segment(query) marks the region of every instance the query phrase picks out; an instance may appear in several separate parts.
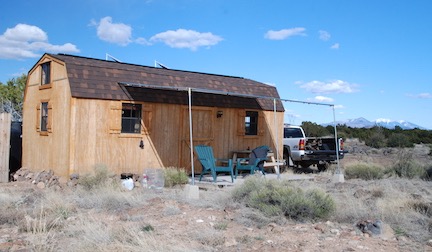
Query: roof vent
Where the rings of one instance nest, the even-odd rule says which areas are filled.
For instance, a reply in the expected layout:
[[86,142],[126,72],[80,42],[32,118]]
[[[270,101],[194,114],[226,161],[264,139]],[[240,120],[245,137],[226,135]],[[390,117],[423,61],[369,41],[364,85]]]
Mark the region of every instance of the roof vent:
[[155,67],[160,66],[160,67],[166,69],[170,69],[168,67],[159,62],[155,60]]
[[116,62],[121,63],[122,63],[122,62],[113,56],[107,53],[106,54],[106,60],[107,62],[110,58],[111,59]]

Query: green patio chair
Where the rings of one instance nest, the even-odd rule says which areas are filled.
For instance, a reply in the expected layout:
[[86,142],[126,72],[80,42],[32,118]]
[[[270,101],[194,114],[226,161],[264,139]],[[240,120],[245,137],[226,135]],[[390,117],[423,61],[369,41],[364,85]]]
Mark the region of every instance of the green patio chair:
[[250,156],[249,154],[249,158],[238,158],[237,161],[236,165],[235,178],[237,178],[239,170],[240,171],[247,171],[250,173],[248,174],[253,174],[258,170],[265,174],[264,169],[264,163],[267,159],[268,152],[271,151],[269,147],[265,145],[256,148],[252,150]]
[[[194,147],[198,157],[198,159],[202,166],[202,171],[200,176],[199,181],[201,181],[204,174],[211,173],[213,180],[213,182],[217,182],[217,173],[223,172],[226,173],[230,173],[231,177],[232,183],[234,182],[234,178],[233,165],[232,159],[219,159],[215,158],[213,154],[213,150],[211,146],[203,145],[198,145]],[[221,166],[217,163],[222,161],[226,161],[228,166]]]

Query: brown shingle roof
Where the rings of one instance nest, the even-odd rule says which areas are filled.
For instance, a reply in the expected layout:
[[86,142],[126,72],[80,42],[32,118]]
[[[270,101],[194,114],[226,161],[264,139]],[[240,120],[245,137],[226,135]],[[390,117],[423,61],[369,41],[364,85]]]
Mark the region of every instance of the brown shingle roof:
[[[210,90],[221,92],[232,93],[262,97],[269,97],[280,98],[275,87],[245,78],[177,70],[151,67],[117,62],[96,59],[70,55],[58,54],[47,54],[50,56],[65,62],[72,95],[73,97],[82,98],[104,99],[117,100],[128,100],[135,94],[129,94],[121,87],[120,83],[131,83],[165,87],[176,87],[183,88],[187,87]],[[267,99],[254,99],[241,97],[237,97],[237,102],[230,102],[233,107],[249,107],[244,105],[252,100],[256,100],[261,108],[267,110],[273,110],[273,100]],[[211,96],[216,106],[221,106],[220,95],[201,95],[211,104]],[[282,103],[278,100],[277,105],[277,111],[284,111]],[[136,87],[127,89],[130,93],[131,91],[143,94]],[[147,93],[155,92],[159,94],[165,93],[170,91],[152,90]]]

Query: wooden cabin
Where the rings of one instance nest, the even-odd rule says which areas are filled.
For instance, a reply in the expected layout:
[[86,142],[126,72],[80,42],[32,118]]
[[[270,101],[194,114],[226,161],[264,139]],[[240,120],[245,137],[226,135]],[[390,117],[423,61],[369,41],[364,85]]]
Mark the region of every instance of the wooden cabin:
[[[216,157],[221,158],[232,158],[232,151],[266,145],[274,150],[279,149],[279,156],[282,157],[283,104],[278,100],[279,96],[275,87],[245,78],[144,66],[62,54],[44,54],[29,72],[25,90],[23,116],[23,149],[22,166],[34,171],[53,170],[56,175],[65,176],[76,173],[81,174],[91,173],[97,165],[104,165],[114,174],[129,173],[141,174],[145,168],[179,167],[191,172],[189,109],[189,99],[191,104],[193,145],[204,144],[212,146]],[[201,167],[194,154],[194,165],[196,174],[201,172]]]

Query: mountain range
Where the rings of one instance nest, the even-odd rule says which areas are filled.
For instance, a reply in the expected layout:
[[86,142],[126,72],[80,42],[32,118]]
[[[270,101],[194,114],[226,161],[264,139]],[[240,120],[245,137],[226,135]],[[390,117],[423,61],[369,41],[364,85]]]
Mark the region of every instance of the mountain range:
[[[415,129],[415,128],[427,130],[426,128],[420,126],[413,123],[401,120],[399,121],[393,121],[386,119],[378,119],[374,121],[370,121],[362,117],[359,118],[354,119],[350,119],[343,121],[336,121],[337,126],[338,125],[345,125],[349,127],[356,128],[370,128],[375,126],[379,126],[390,129],[394,129],[397,125],[398,126],[403,129]],[[333,122],[329,122],[331,123],[326,123],[320,125],[323,126],[333,125]]]

